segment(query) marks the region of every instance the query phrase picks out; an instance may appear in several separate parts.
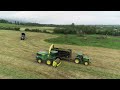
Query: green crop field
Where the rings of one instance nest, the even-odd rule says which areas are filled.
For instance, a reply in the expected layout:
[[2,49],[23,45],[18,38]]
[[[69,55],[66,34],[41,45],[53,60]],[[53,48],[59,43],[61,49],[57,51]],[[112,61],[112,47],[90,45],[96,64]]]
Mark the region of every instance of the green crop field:
[[0,23],[0,27],[21,27],[22,25],[9,24],[5,23]]
[[[51,34],[43,33],[30,32],[26,32],[26,40],[22,41],[20,39],[20,34],[22,34],[18,31],[4,30],[0,30],[0,77],[2,79],[120,79],[120,56],[119,43],[117,43],[118,45],[116,49],[109,48],[97,47],[93,45],[89,46],[84,45],[80,44],[78,45],[74,44],[68,45],[66,45],[70,43],[61,43],[60,39],[58,44],[54,41],[53,43],[55,46],[56,47],[72,49],[74,56],[77,52],[81,51],[89,56],[91,60],[91,64],[89,66],[85,66],[81,64],[75,64],[71,62],[62,61],[61,65],[59,67],[55,68],[54,67],[43,64],[38,64],[36,61],[36,52],[38,52],[40,50],[48,50],[51,43],[45,41],[47,38],[47,40],[51,38],[57,38],[60,36],[56,34],[55,35]],[[119,40],[119,38],[109,37],[115,41]],[[70,36],[69,38],[72,37],[76,37],[74,36]],[[77,40],[81,40],[79,37]],[[92,38],[93,38],[93,36],[89,36]],[[117,46],[113,47],[115,48]]]
[[40,27],[36,26],[38,27],[34,26],[20,26],[22,30],[23,29],[27,29],[26,28],[30,29],[34,29],[47,30],[52,30],[56,27]]
[[35,26],[31,26],[21,25],[9,24],[4,23],[0,23],[0,27],[13,27],[11,28],[15,27],[19,27],[21,31],[22,30],[25,30],[26,28],[31,29],[35,29],[44,30],[51,31],[56,27],[47,27]]
[[120,49],[120,36],[107,36],[107,38],[101,38],[104,36],[100,35],[87,35],[84,37],[79,37],[75,35],[66,35],[68,36],[64,35],[59,35],[58,33],[59,37],[55,38],[46,39],[45,41],[52,43],[61,44],[77,45],[80,46],[91,46],[100,47],[109,48],[116,49]]

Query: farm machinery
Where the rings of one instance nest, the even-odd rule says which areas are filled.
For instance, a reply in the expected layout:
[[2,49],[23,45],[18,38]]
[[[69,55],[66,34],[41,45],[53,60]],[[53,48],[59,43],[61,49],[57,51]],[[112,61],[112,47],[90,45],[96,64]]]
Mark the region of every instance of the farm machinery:
[[20,29],[21,35],[20,39],[23,40],[25,40],[26,37],[25,30],[21,30]]
[[21,40],[25,40],[25,33],[21,33]]
[[56,48],[54,46],[54,44],[52,50],[55,51],[59,52],[57,54],[57,58],[60,58],[58,59],[63,60],[73,62],[77,64],[81,64],[88,65],[90,64],[90,60],[89,57],[81,52],[77,53],[78,54],[74,57],[72,57],[72,50],[70,49]]
[[37,54],[36,59],[38,63],[42,63],[43,62],[47,64],[47,65],[51,65],[55,67],[59,66],[61,64],[61,60],[63,60],[73,62],[77,64],[80,64],[89,65],[90,61],[89,57],[88,56],[83,54],[84,53],[78,53],[73,60],[72,55],[72,50],[70,49],[56,48],[55,48],[53,44],[52,44],[49,49],[49,52],[43,51],[41,51],[37,52]]
[[41,51],[37,52],[37,54],[36,59],[38,63],[44,63],[48,65],[53,65],[51,66],[56,67],[60,65],[61,63],[60,59],[57,57],[57,55],[58,51],[50,50],[52,49],[52,45],[51,45],[48,52],[46,51]]

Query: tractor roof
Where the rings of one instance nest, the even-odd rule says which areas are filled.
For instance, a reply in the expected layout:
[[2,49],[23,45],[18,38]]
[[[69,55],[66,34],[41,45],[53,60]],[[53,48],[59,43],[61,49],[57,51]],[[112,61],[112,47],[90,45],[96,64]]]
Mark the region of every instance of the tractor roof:
[[48,52],[46,51],[41,51],[37,52],[37,54],[48,54]]
[[86,55],[85,54],[83,58],[89,59],[90,58]]

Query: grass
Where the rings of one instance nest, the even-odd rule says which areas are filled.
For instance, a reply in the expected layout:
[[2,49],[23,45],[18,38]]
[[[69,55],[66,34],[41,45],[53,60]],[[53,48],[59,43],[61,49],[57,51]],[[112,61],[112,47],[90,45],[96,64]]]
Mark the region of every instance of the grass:
[[0,23],[0,27],[21,27],[23,25],[18,25],[5,23]]
[[22,25],[10,24],[4,23],[0,23],[0,27],[11,27],[11,28],[15,27],[19,27],[21,31],[22,30],[25,30],[26,28],[31,29],[39,29],[43,31],[43,30],[47,30],[49,32],[53,32],[53,29],[56,27],[47,27],[35,26],[28,26]]
[[81,65],[72,63],[73,62],[62,61],[62,63],[59,67],[55,68],[44,64],[38,64],[35,59],[36,55],[36,51],[37,52],[40,50],[48,50],[48,48],[52,44],[44,41],[46,39],[52,38],[56,38],[59,36],[57,35],[47,34],[43,33],[27,32],[26,33],[27,38],[26,39],[25,41],[21,41],[20,38],[20,32],[16,31],[4,30],[0,30],[0,48],[1,46],[0,55],[0,78],[3,79],[116,79],[120,78],[120,50],[96,47],[70,45],[62,44],[55,44],[55,47],[66,48],[71,48],[73,52],[73,57],[77,52],[82,51],[90,57],[92,63],[88,66]]
[[[85,37],[79,37],[75,35],[66,35],[68,36],[63,35],[59,35],[59,37],[55,38],[51,38],[44,41],[46,41],[51,43],[62,44],[76,45],[81,46],[91,46],[100,47],[109,48],[116,49],[120,49],[120,37],[108,36],[108,38],[102,39],[97,39],[98,35],[88,35]],[[87,39],[84,39],[85,38]]]

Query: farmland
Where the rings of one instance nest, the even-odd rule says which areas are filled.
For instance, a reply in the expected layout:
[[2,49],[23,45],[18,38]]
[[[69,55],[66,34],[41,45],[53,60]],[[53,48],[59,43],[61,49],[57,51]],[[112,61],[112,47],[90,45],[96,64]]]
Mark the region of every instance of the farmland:
[[66,35],[68,36],[64,35],[60,34],[62,35],[57,35],[60,37],[47,39],[45,41],[49,42],[49,43],[64,44],[74,45],[83,46],[91,46],[100,47],[109,48],[116,49],[120,49],[120,38],[118,35],[117,37],[113,36],[106,36],[108,37],[101,35],[87,35],[83,37],[79,37],[75,35]]
[[[71,42],[67,43],[66,43],[62,41],[58,40],[60,42],[53,41],[46,42],[46,40],[48,40],[52,38],[57,38],[61,36],[57,34],[38,33],[36,32],[26,32],[26,35],[27,37],[25,41],[21,41],[20,38],[20,34],[22,34],[18,31],[4,30],[0,30],[0,48],[1,46],[0,55],[0,78],[3,79],[116,79],[120,78],[120,56],[119,43],[117,43],[117,49],[116,46],[112,47],[107,46],[105,47],[97,47],[96,45],[86,46],[86,43],[77,45],[76,43],[71,44]],[[74,56],[77,52],[82,51],[90,57],[92,63],[88,66],[81,65],[70,62],[62,61],[62,63],[59,67],[55,68],[44,64],[38,64],[35,59],[36,55],[36,51],[37,52],[40,50],[48,50],[48,49],[51,44],[52,43],[57,47],[66,48],[70,48],[73,50],[73,54]],[[119,41],[119,37],[109,37],[111,38]],[[77,38],[73,35],[74,36],[69,35],[71,36],[68,36],[68,39],[73,37]],[[81,39],[78,36],[78,38],[80,41]],[[23,28],[25,27],[21,26],[19,27]],[[92,36],[88,36],[90,37],[94,37],[94,35]]]
[[23,30],[27,29],[25,28],[32,29],[39,29],[44,30],[48,29],[51,30],[55,28],[56,27],[45,27],[35,26],[31,26],[21,25],[9,24],[4,23],[0,23],[0,27],[18,27]]

